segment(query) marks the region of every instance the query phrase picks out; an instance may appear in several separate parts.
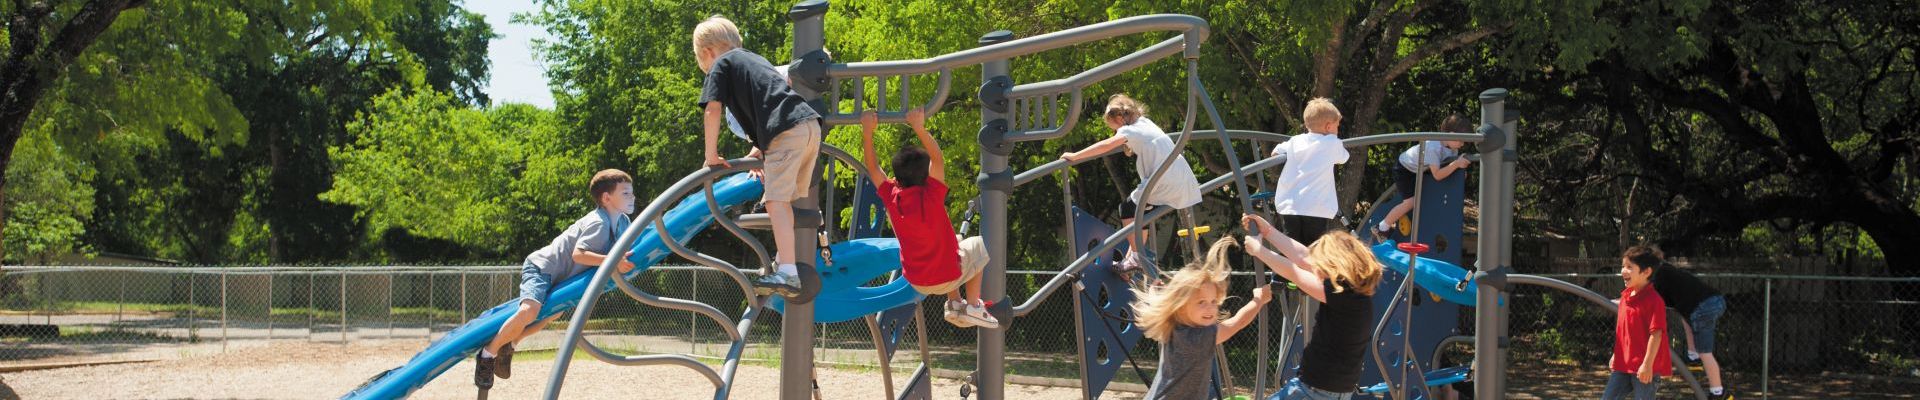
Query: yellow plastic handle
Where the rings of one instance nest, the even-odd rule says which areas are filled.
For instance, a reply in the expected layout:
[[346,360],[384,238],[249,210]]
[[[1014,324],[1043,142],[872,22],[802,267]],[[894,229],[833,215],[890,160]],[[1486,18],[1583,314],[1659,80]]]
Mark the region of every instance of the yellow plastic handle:
[[[1211,232],[1211,226],[1199,226],[1191,229],[1195,234],[1205,234]],[[1181,229],[1176,232],[1177,236],[1184,237],[1189,236],[1189,229]]]

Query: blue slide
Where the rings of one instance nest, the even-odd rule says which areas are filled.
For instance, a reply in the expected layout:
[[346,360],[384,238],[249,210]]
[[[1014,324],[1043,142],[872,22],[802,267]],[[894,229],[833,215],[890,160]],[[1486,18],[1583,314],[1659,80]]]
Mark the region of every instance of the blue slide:
[[[494,337],[498,330],[519,306],[516,299],[494,307],[434,342],[404,365],[376,376],[359,388],[345,395],[342,399],[393,399],[407,396],[464,359],[468,358]],[[682,201],[662,216],[664,225],[675,240],[682,243],[709,225],[713,218],[701,194],[697,193]],[[591,269],[555,285],[539,315],[541,319],[573,309],[581,297],[595,271]],[[714,182],[713,189],[716,202],[723,206],[737,205],[758,199],[763,189],[760,183],[746,174],[737,174]],[[637,266],[626,278],[636,276],[671,253],[652,226],[647,226],[636,240],[630,260]],[[894,247],[892,266],[898,268],[897,246]],[[615,290],[614,285],[607,285],[602,292]],[[823,293],[820,297],[824,299],[829,296]]]
[[[1477,288],[1469,277],[1470,271],[1451,263],[1426,257],[1419,257],[1412,276],[1415,283],[1437,296],[1450,302],[1471,307],[1476,304]],[[1406,274],[1410,260],[1410,255],[1397,249],[1395,241],[1387,240],[1372,246],[1372,251],[1380,262],[1390,269]]]

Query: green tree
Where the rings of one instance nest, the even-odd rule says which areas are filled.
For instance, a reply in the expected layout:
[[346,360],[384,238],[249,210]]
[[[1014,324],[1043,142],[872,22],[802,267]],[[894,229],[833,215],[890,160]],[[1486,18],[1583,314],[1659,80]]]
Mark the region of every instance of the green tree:
[[518,250],[536,248],[578,214],[592,209],[583,188],[592,171],[580,145],[560,140],[553,113],[519,103],[488,109],[469,108],[442,92],[422,90],[392,92],[375,99],[363,119],[347,125],[355,141],[329,150],[338,166],[333,188],[320,196],[323,200],[355,206],[375,233],[399,228],[417,237],[446,240],[470,248],[483,257],[502,258]]
[[16,148],[16,161],[6,171],[13,195],[5,197],[9,225],[24,228],[19,234],[6,236],[4,245],[8,263],[31,260],[44,263],[51,257],[74,252],[77,248],[77,240],[86,230],[86,222],[92,211],[91,169],[84,168],[81,162],[64,154],[44,128],[28,132]]

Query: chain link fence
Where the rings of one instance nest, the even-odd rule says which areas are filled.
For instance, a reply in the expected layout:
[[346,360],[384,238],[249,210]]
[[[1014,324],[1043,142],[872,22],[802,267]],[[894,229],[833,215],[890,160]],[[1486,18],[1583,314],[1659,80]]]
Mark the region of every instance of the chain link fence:
[[[293,340],[352,344],[372,340],[420,340],[422,346],[487,309],[517,296],[518,266],[446,267],[9,267],[0,288],[0,367],[175,358],[217,353],[227,348]],[[1920,347],[1913,333],[1920,330],[1920,278],[1851,278],[1804,275],[1703,274],[1703,279],[1726,294],[1728,308],[1720,323],[1716,354],[1727,372],[1727,386],[1748,396],[1873,397],[1920,385]],[[1537,287],[1516,286],[1511,298],[1511,385],[1513,391],[1553,398],[1593,397],[1604,383],[1613,330],[1612,314],[1571,294]],[[643,306],[621,294],[609,294],[589,318],[586,327],[594,343],[621,353],[684,353],[718,362],[726,351],[725,328],[697,314]],[[1028,315],[1013,321],[1007,335],[1007,368],[1010,383],[1079,387],[1080,364],[1071,290],[1061,290]],[[872,371],[900,383],[922,362],[920,329],[909,329],[883,371],[875,333],[865,319],[817,326],[816,361],[822,367]],[[724,275],[702,268],[659,265],[634,282],[651,293],[707,303],[736,316],[747,305],[738,286]],[[954,328],[941,319],[938,298],[922,303],[926,354],[939,378],[962,378],[975,366],[974,330]],[[1258,363],[1256,331],[1249,329],[1223,345],[1236,394],[1252,392]],[[1140,392],[1156,367],[1158,344],[1144,341],[1126,353],[1106,356],[1127,358],[1109,392]],[[1609,260],[1558,261],[1553,269],[1586,272],[1546,273],[1614,298],[1622,287],[1617,275],[1601,273]],[[769,313],[751,329],[742,362],[768,365],[778,362],[780,333],[777,314]],[[1056,273],[1048,271],[1014,271],[1008,275],[1008,293],[1021,302]],[[1225,310],[1243,305],[1255,275],[1234,275]],[[529,351],[557,347],[563,329],[549,329],[522,343]],[[1280,350],[1279,322],[1287,309],[1268,306],[1270,349]],[[1448,347],[1444,363],[1465,363],[1473,357],[1468,345]],[[1473,314],[1470,308],[1460,316],[1460,335],[1471,335]],[[1796,265],[1783,271],[1815,272],[1820,265]],[[1663,392],[1681,394],[1685,387],[1676,380]],[[1676,333],[1675,349],[1686,346]],[[1267,391],[1278,385],[1268,376]]]

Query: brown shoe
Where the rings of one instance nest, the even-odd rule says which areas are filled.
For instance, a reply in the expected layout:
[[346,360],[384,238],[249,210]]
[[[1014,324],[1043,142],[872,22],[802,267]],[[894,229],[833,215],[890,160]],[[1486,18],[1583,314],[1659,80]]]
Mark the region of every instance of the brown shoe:
[[499,352],[494,359],[493,371],[496,376],[502,379],[508,379],[511,375],[510,367],[513,354],[515,350],[512,344],[506,344],[501,347]]

